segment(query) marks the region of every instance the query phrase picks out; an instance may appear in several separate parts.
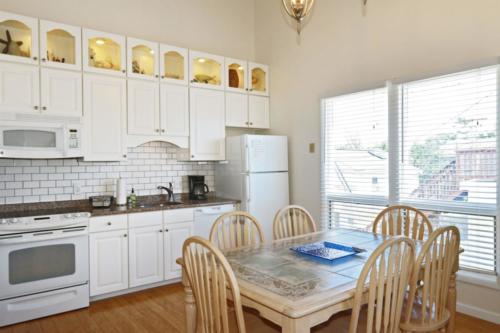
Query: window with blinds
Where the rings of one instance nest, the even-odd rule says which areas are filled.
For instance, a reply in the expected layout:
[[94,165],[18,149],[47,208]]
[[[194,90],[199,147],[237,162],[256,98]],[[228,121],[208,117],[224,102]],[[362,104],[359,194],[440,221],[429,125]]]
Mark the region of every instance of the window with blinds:
[[[325,225],[332,228],[343,227],[361,229],[368,229],[375,217],[389,203],[387,198],[391,198],[390,204],[402,203],[414,206],[426,212],[435,228],[450,225],[456,225],[461,233],[461,246],[465,251],[460,258],[461,269],[492,273],[497,272],[497,232],[496,228],[498,163],[496,155],[497,137],[497,93],[500,89],[497,65],[398,85],[389,85],[385,88],[323,99],[322,104],[323,139],[322,166],[322,191]],[[388,96],[397,96],[397,103],[388,104]],[[396,125],[389,127],[389,114],[398,116],[391,119],[390,123]]]
[[324,118],[324,183],[326,194],[330,196],[337,195],[344,198],[354,196],[369,196],[388,197],[388,145],[387,141],[388,135],[387,89],[383,88],[323,100]]

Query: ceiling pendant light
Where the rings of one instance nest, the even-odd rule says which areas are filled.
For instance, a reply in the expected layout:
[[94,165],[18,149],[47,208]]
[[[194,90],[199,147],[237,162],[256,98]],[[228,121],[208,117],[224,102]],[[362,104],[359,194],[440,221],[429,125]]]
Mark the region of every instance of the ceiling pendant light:
[[297,22],[297,32],[300,36],[301,28],[301,24],[304,19],[310,12],[314,4],[314,0],[282,0],[284,8],[287,14]]

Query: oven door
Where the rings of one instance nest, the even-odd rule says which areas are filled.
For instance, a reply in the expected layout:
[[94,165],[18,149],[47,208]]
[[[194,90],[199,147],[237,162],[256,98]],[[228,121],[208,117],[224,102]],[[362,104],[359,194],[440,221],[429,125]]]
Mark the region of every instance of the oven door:
[[88,233],[86,227],[59,230],[51,230],[24,234],[0,236],[0,300],[40,292],[88,283]]

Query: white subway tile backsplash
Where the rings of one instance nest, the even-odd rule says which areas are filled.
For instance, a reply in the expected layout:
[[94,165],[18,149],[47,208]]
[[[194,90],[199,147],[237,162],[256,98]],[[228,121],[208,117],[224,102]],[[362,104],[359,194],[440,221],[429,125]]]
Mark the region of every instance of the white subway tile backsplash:
[[126,180],[128,194],[133,186],[137,195],[159,194],[158,185],[167,185],[172,181],[175,193],[188,192],[187,174],[204,175],[210,190],[214,190],[214,163],[200,165],[195,162],[177,161],[186,154],[186,150],[180,149],[170,144],[159,142],[151,142],[144,145],[129,149],[127,155],[129,160],[120,162],[90,162],[77,159],[42,160],[24,160],[0,159],[0,204],[62,200],[76,200],[85,199],[93,195],[101,195],[105,194],[114,195],[116,178],[121,177]]

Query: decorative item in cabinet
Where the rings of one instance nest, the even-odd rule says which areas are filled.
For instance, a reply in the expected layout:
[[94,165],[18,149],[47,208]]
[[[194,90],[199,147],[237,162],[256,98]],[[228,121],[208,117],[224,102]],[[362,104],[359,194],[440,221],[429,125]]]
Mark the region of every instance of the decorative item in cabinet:
[[34,64],[38,63],[38,20],[34,18],[22,16],[5,12],[0,12],[0,59],[3,60]]
[[81,70],[81,28],[43,20],[40,20],[40,50],[42,65],[59,68],[77,70]]
[[226,90],[231,91],[242,92],[246,92],[247,88],[247,63],[246,61],[228,58],[226,58],[225,61],[226,88]]
[[190,81],[192,86],[223,90],[224,88],[225,77],[222,73],[224,61],[224,57],[218,56],[196,51],[190,51]]
[[187,62],[188,53],[187,49],[177,47],[164,44],[160,44],[160,70],[162,82],[167,82],[187,85],[188,60]]
[[269,69],[268,66],[260,64],[249,62],[249,70],[250,74],[249,81],[249,90],[251,94],[267,96],[269,95],[269,82],[268,73]]
[[128,76],[136,78],[157,80],[159,76],[158,73],[158,62],[157,58],[158,52],[158,45],[157,43],[145,41],[133,38],[127,38],[128,60]]
[[110,74],[124,76],[126,72],[125,67],[125,37],[109,33],[83,29],[83,49],[85,54],[83,62],[83,68],[85,71]]

